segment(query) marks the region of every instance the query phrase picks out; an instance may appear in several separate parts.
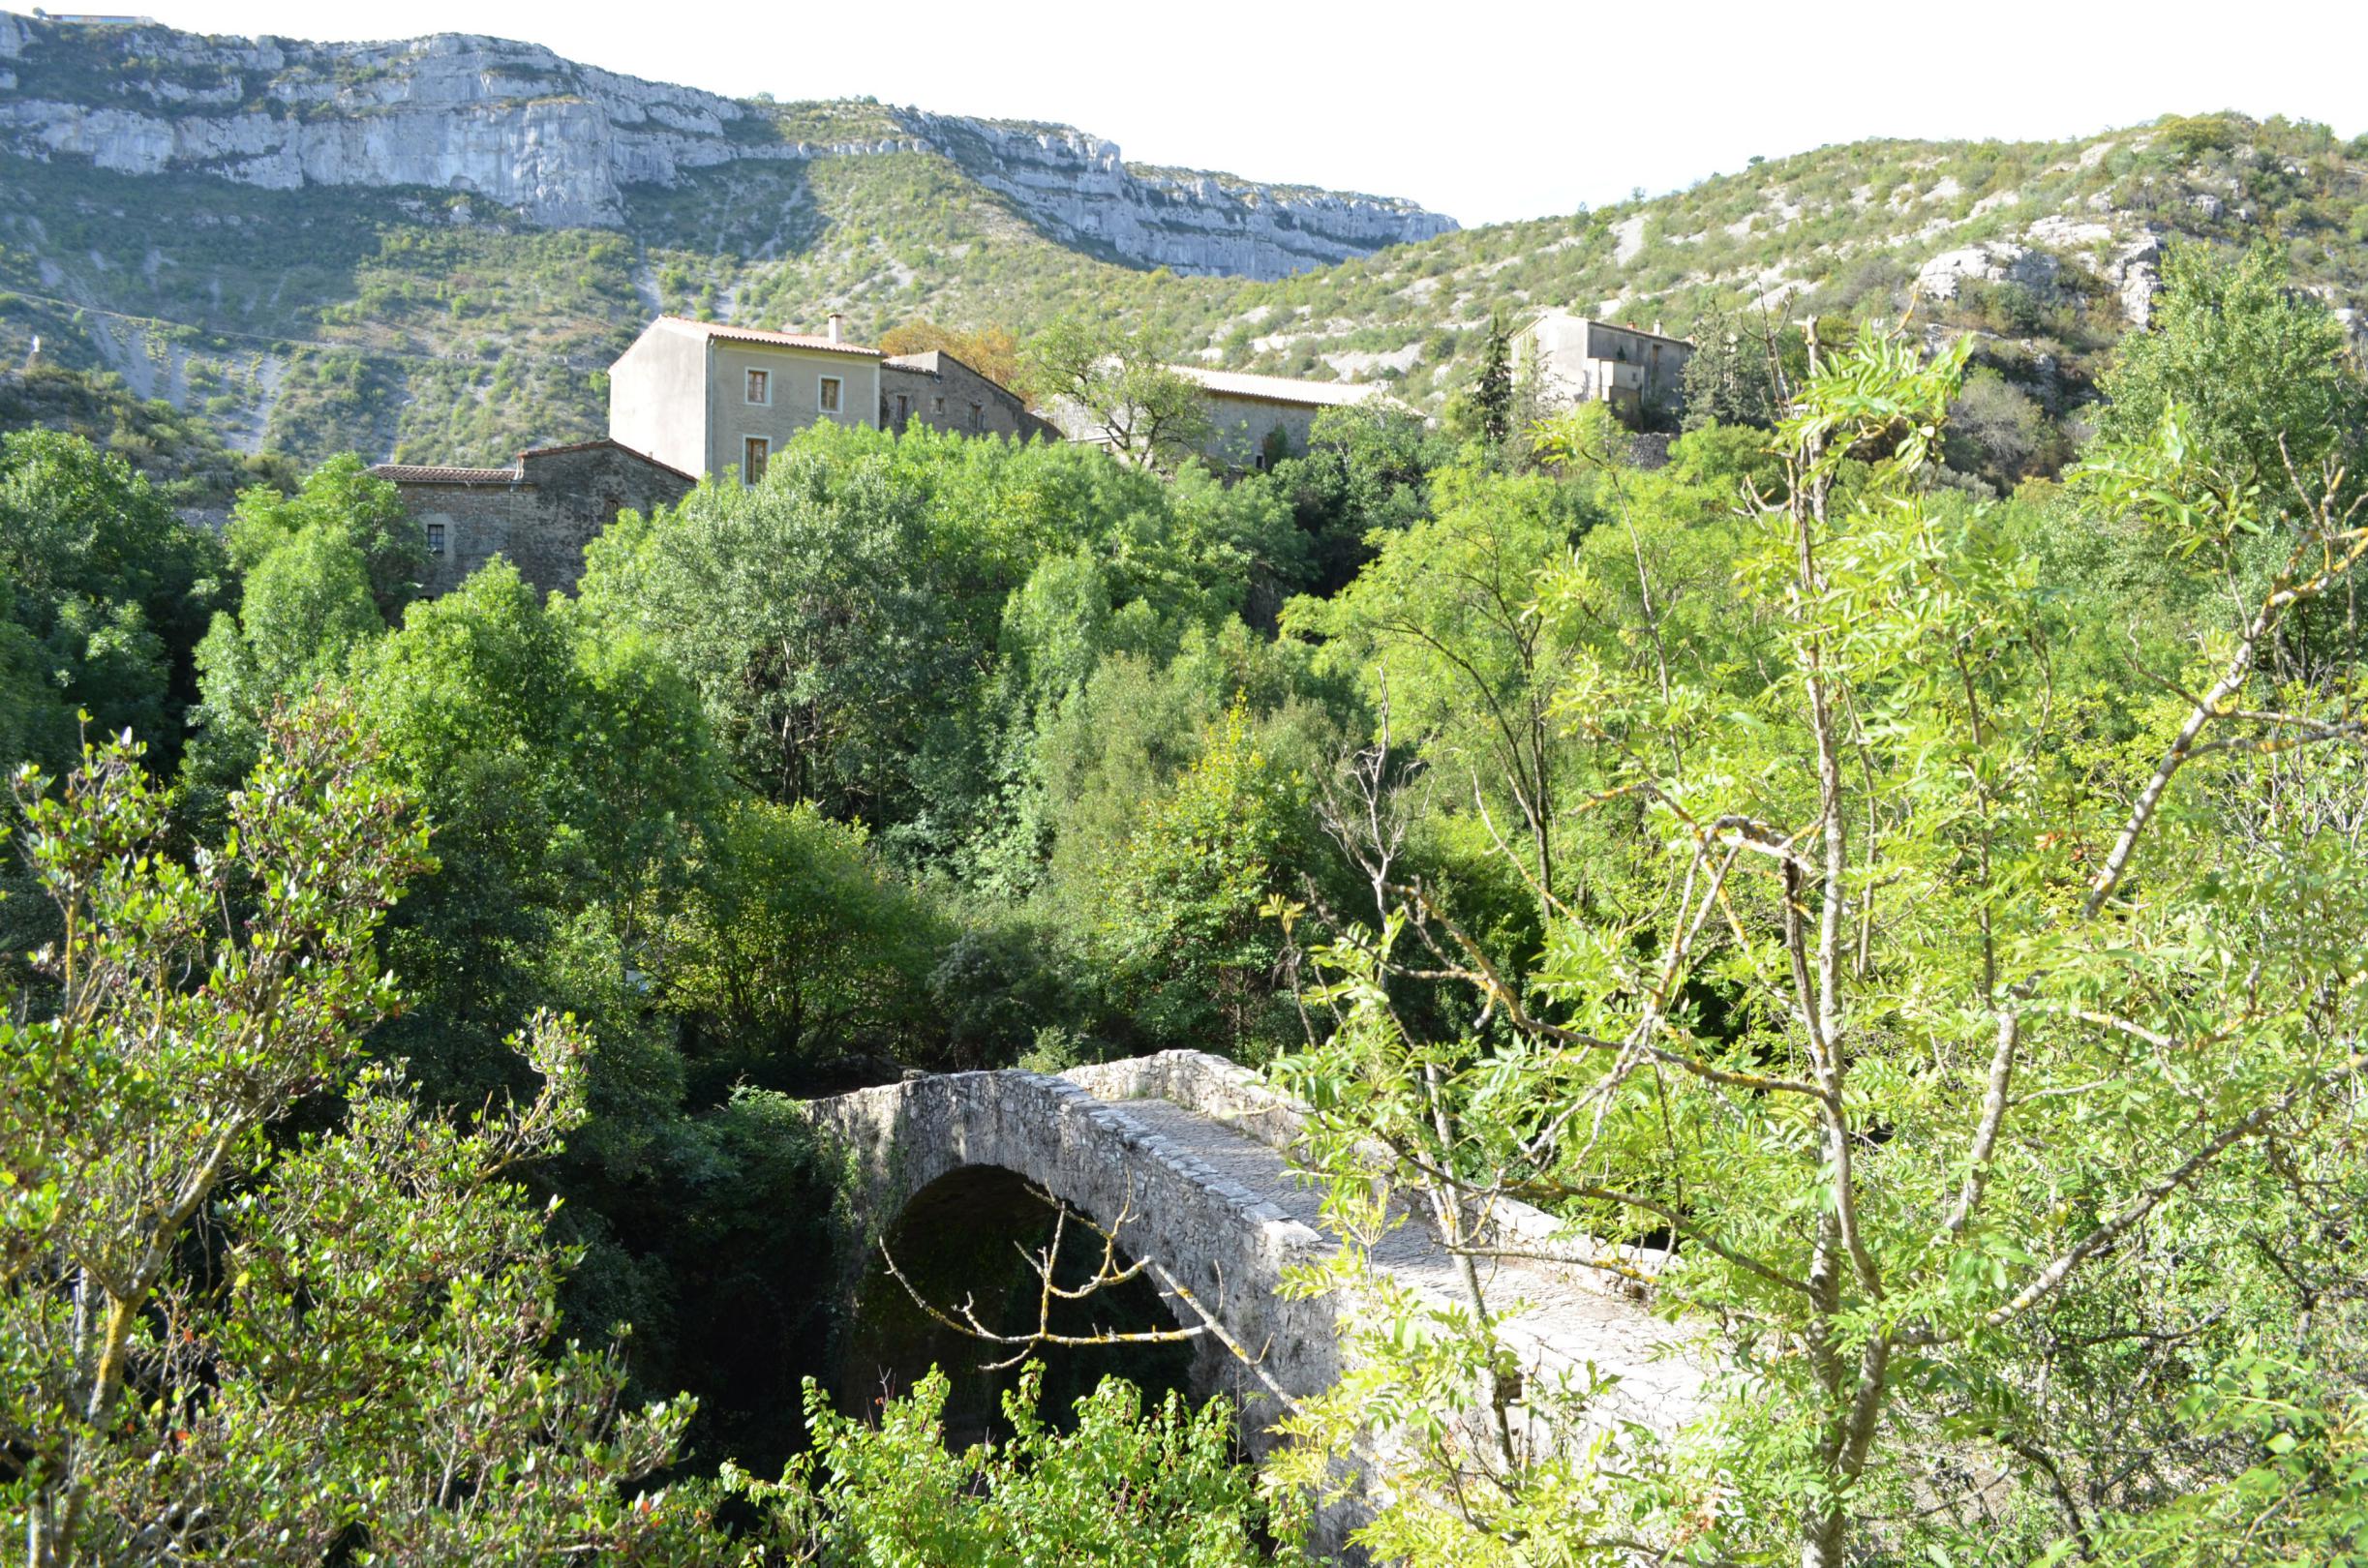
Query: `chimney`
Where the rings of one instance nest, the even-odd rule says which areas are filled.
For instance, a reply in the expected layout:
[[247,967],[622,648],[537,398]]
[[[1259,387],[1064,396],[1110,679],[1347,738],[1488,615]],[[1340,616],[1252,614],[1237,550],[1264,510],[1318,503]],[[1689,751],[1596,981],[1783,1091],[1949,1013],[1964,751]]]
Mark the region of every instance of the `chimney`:
[[844,317],[843,313],[832,312],[828,318],[828,341],[834,344],[841,343],[843,337]]

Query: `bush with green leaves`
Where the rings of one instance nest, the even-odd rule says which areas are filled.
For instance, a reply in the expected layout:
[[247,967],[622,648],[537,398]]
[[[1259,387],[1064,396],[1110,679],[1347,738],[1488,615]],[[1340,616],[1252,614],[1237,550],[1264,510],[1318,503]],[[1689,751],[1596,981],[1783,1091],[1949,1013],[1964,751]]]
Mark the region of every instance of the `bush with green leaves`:
[[[232,837],[186,863],[166,852],[169,803],[130,743],[97,744],[63,781],[27,769],[15,782],[28,854],[63,933],[40,957],[44,1000],[13,995],[0,1024],[0,1518],[33,1568],[87,1563],[400,1561],[475,1557],[683,1562],[711,1548],[703,1516],[634,1483],[670,1463],[687,1408],[622,1409],[615,1352],[554,1343],[560,1257],[515,1175],[581,1118],[580,1038],[566,1020],[540,1016],[518,1041],[544,1081],[533,1098],[458,1123],[419,1107],[397,1070],[364,1067],[363,1032],[401,1004],[373,950],[380,921],[425,856],[411,799],[383,780],[352,710],[328,706],[275,719],[262,763],[230,803]],[[286,1120],[307,1103],[333,1111],[326,1129],[286,1142]]]
[[110,732],[131,728],[151,739],[160,765],[169,767],[180,753],[184,714],[197,694],[194,651],[228,576],[222,548],[211,535],[181,523],[146,477],[76,436],[34,428],[0,435],[0,607],[9,618],[0,630],[0,679],[11,666],[19,672],[3,728],[16,730],[23,751],[0,756],[0,766],[36,760],[52,769],[70,766],[76,752],[76,712],[85,710]]
[[858,1416],[841,1415],[810,1380],[805,1400],[814,1446],[775,1484],[733,1476],[734,1486],[768,1508],[775,1549],[787,1556],[869,1568],[945,1564],[1003,1568],[1051,1562],[1155,1568],[1249,1568],[1304,1561],[1296,1544],[1299,1522],[1266,1507],[1251,1469],[1234,1462],[1232,1421],[1222,1402],[1193,1412],[1172,1393],[1158,1409],[1144,1410],[1139,1392],[1120,1379],[1107,1379],[1075,1406],[1074,1423],[1057,1427],[1039,1410],[1043,1368],[1032,1363],[1002,1402],[1011,1436],[952,1451],[941,1427],[949,1381],[935,1369],[911,1391]]
[[[1651,1289],[1691,1328],[1709,1397],[1703,1416],[1674,1433],[1607,1424],[1593,1390],[1526,1386],[1484,1278],[1445,1312],[1389,1296],[1351,1328],[1363,1366],[1290,1423],[1303,1444],[1283,1475],[1312,1485],[1351,1450],[1403,1456],[1365,1539],[1379,1554],[1419,1563],[1573,1560],[2020,1561],[2229,1551],[2233,1560],[2348,1559],[2362,1549],[2354,1433],[2364,1313],[2355,1234],[2327,1224],[2357,1191],[2364,867],[2348,824],[2361,798],[2353,663],[2299,665],[2272,653],[2295,607],[2349,591],[2368,532],[2334,503],[2287,520],[2299,544],[2258,587],[2235,558],[2265,524],[2257,492],[2231,484],[2178,427],[2089,453],[2090,491],[2190,570],[2224,584],[2175,667],[2138,697],[2135,733],[2101,734],[2053,683],[2054,602],[1989,516],[1926,488],[1963,359],[1873,332],[1818,369],[1779,432],[1787,484],[1758,508],[1731,579],[1743,638],[1665,641],[1641,598],[1606,639],[1571,648],[1550,704],[1574,812],[1616,825],[1590,857],[1591,903],[1552,888],[1535,966],[1508,974],[1394,858],[1402,802],[1377,797],[1356,850],[1374,882],[1373,924],[1339,928],[1319,955],[1329,1032],[1280,1070],[1313,1103],[1346,1259],[1306,1285],[1358,1282],[1393,1187],[1483,1255],[1493,1244],[1462,1217],[1512,1196],[1553,1207],[1582,1258],[1638,1273],[1607,1241],[1667,1249]],[[1467,1000],[1441,1021],[1398,1005],[1445,977]],[[1541,585],[1544,606],[1590,575],[1584,555]]]
[[2302,503],[2288,473],[2290,464],[2307,491],[2318,487],[2323,462],[2351,463],[2368,433],[2368,394],[2353,364],[2343,326],[2320,301],[2294,294],[2280,253],[2262,245],[2231,257],[2191,243],[2171,247],[2164,258],[2162,289],[2152,304],[2147,330],[2124,339],[2100,384],[2108,399],[2095,421],[2100,439],[2127,442],[2149,438],[2174,402],[2181,409],[2181,428],[2205,457],[2240,487],[2257,487],[2276,512]]
[[1101,917],[1087,944],[1108,993],[1143,1047],[1191,1046],[1256,1063],[1296,1040],[1298,1029],[1282,937],[1267,906],[1280,895],[1296,894],[1320,861],[1309,780],[1260,747],[1245,703],[1238,700],[1213,727],[1200,755],[1165,795],[1148,801],[1138,823],[1099,880]]

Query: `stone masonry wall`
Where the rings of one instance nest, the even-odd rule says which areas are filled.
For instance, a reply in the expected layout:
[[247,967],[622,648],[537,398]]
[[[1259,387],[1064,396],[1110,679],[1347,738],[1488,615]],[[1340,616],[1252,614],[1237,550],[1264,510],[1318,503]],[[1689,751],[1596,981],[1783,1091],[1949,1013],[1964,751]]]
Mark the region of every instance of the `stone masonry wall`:
[[[1323,1238],[1262,1197],[1222,1177],[1127,1112],[1060,1078],[1016,1070],[937,1075],[807,1103],[807,1114],[849,1158],[856,1179],[855,1207],[871,1227],[885,1227],[923,1188],[953,1171],[980,1164],[1009,1169],[1106,1226],[1132,1213],[1119,1240],[1131,1255],[1156,1258],[1244,1344],[1266,1353],[1262,1371],[1294,1395],[1330,1386],[1339,1372],[1329,1302],[1283,1299],[1276,1293],[1286,1269],[1321,1255]],[[1257,1445],[1278,1412],[1252,1376],[1220,1346],[1203,1340],[1194,1367],[1197,1396],[1226,1391],[1246,1408],[1242,1431]],[[1178,1306],[1178,1324],[1196,1327],[1197,1315]]]
[[451,591],[497,556],[505,557],[538,591],[573,591],[582,574],[585,548],[624,508],[644,512],[679,501],[692,486],[684,476],[610,441],[527,452],[512,479],[430,480],[409,477],[423,470],[390,467],[380,470],[395,482],[417,522],[443,528],[444,551],[431,560],[423,590],[432,597]]
[[[964,435],[999,436],[1021,439],[1058,437],[1053,427],[1028,411],[1023,401],[1005,387],[944,352],[895,357],[883,363],[880,374],[880,420],[881,428],[902,430],[912,423]],[[973,405],[979,408],[979,423],[974,427],[970,415]],[[898,398],[904,399],[900,419]]]
[[[1240,1430],[1254,1455],[1271,1449],[1277,1404],[1267,1381],[1292,1401],[1331,1390],[1356,1351],[1338,1337],[1344,1322],[1374,1304],[1334,1294],[1289,1300],[1277,1291],[1288,1270],[1330,1254],[1317,1197],[1294,1175],[1307,1111],[1245,1070],[1199,1052],[1177,1051],[1076,1069],[1058,1078],[1014,1070],[924,1077],[805,1104],[806,1117],[846,1161],[849,1211],[866,1234],[850,1254],[844,1291],[851,1302],[869,1245],[925,1188],[970,1165],[1008,1169],[1107,1227],[1129,1215],[1118,1241],[1131,1257],[1155,1259],[1260,1363],[1254,1372],[1207,1338],[1199,1342],[1193,1370],[1197,1396],[1225,1391],[1244,1407]],[[1484,1265],[1505,1347],[1518,1358],[1527,1394],[1510,1409],[1525,1443],[1557,1443],[1631,1422],[1672,1432],[1703,1412],[1705,1367],[1691,1343],[1696,1331],[1660,1320],[1636,1300],[1664,1260],[1660,1254],[1572,1236],[1551,1217],[1518,1203],[1499,1202],[1487,1225],[1492,1255]],[[1421,1219],[1400,1210],[1404,1221],[1374,1242],[1371,1262],[1415,1302],[1459,1311],[1461,1266]],[[1381,1451],[1358,1450],[1359,1480],[1315,1523],[1319,1547],[1335,1549],[1400,1464],[1388,1437]],[[1563,1387],[1594,1390],[1574,1410],[1561,1404]],[[1169,1295],[1178,1324],[1193,1326],[1199,1312]]]

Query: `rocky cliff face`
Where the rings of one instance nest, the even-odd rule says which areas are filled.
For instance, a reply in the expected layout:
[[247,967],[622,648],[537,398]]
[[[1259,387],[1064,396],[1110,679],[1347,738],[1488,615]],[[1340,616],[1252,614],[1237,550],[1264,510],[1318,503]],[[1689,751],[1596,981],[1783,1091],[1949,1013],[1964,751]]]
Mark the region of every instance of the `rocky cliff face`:
[[1070,243],[1177,272],[1271,278],[1361,256],[1389,245],[1431,238],[1457,228],[1453,221],[1400,199],[1245,182],[1221,174],[1127,165],[1117,145],[1063,126],[987,122],[905,111],[901,122],[982,183],[1013,198],[1042,228]]
[[1017,127],[865,106],[787,106],[744,103],[581,66],[535,45],[454,34],[395,43],[321,44],[199,37],[162,27],[81,27],[0,14],[0,150],[39,159],[83,158],[130,174],[201,173],[278,190],[303,186],[424,187],[481,195],[545,226],[618,226],[630,185],[675,186],[687,171],[737,161],[941,152],[1053,237],[1134,264],[1267,279],[1453,229],[1452,222],[1407,202],[1124,165],[1115,146],[1064,127]]

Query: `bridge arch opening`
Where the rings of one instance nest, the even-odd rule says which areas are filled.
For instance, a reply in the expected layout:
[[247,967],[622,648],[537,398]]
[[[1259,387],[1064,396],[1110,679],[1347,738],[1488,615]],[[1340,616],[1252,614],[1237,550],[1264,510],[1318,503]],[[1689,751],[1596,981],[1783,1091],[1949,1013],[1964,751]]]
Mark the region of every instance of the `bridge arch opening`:
[[[913,1300],[913,1293],[957,1319],[965,1303],[987,1329],[1014,1336],[1031,1333],[1046,1311],[1042,1279],[1030,1260],[1053,1242],[1059,1211],[1031,1182],[1006,1167],[981,1164],[956,1168],[919,1190],[883,1231],[886,1248],[911,1290],[892,1275],[876,1245],[863,1269],[835,1379],[841,1409],[869,1409],[878,1399],[905,1394],[935,1365],[952,1383],[945,1415],[946,1440],[952,1448],[1009,1434],[1000,1398],[1017,1383],[1018,1368],[991,1368],[1021,1353],[1021,1346],[988,1342],[939,1322]],[[1122,1342],[1085,1346],[1043,1345],[1025,1353],[1046,1366],[1042,1416],[1056,1427],[1070,1424],[1073,1404],[1108,1375],[1124,1376],[1155,1402],[1171,1390],[1192,1396],[1195,1342],[1161,1343]],[[1135,1334],[1187,1327],[1146,1273],[1078,1300],[1052,1299],[1047,1319],[1052,1332],[1067,1337]],[[1082,1288],[1104,1265],[1104,1240],[1073,1216],[1064,1229],[1053,1280],[1064,1290]],[[1121,1235],[1118,1267],[1132,1265]]]

